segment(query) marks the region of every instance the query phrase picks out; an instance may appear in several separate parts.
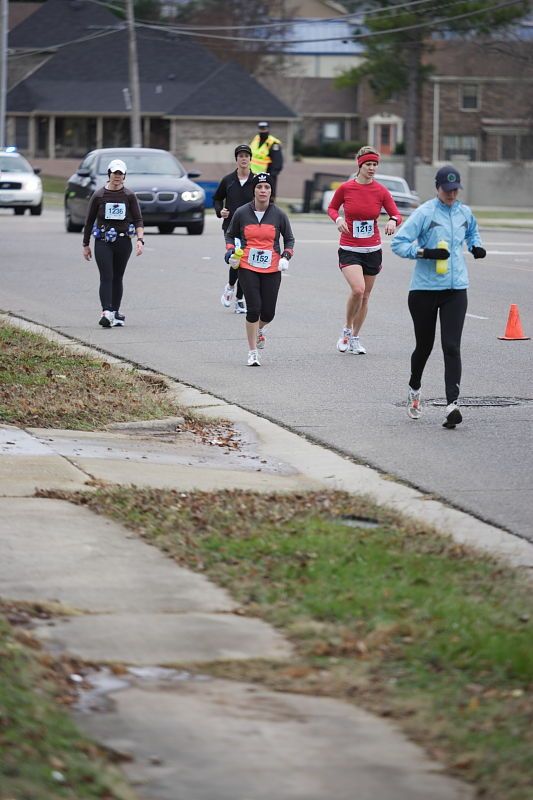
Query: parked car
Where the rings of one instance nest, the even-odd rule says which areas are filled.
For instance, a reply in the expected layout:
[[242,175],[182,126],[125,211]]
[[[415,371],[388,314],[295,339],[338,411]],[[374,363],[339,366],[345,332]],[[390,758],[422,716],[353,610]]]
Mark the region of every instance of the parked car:
[[[380,173],[376,175],[375,180],[387,188],[391,194],[403,218],[409,216],[420,204],[420,198],[415,192],[411,190],[407,182],[404,178],[396,176],[386,175]],[[334,194],[334,188],[323,193],[322,210],[326,212],[329,205]],[[354,172],[348,179],[356,178]]]
[[31,215],[41,215],[43,195],[42,181],[38,176],[41,171],[40,168],[33,168],[30,164],[21,154],[17,152],[15,147],[0,148],[0,208],[13,208],[16,215],[23,215],[28,208]]
[[199,173],[188,173],[177,159],[170,153],[164,150],[147,148],[124,148],[99,149],[89,152],[83,159],[75,174],[69,178],[64,197],[65,225],[67,232],[80,232],[84,224],[90,199],[95,190],[104,185],[108,178],[107,169],[111,159],[122,159],[127,165],[126,187],[135,192],[140,206],[145,227],[156,226],[161,234],[171,234],[176,227],[185,227],[190,235],[199,235],[203,233],[204,219],[205,191],[191,179],[199,177]]

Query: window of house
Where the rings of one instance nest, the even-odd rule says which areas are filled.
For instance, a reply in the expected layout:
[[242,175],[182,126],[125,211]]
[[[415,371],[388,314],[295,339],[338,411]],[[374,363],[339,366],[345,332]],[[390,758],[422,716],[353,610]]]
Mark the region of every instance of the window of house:
[[529,160],[533,159],[533,134],[509,134],[501,136],[501,158],[505,160],[518,161]]
[[466,156],[473,161],[477,160],[478,148],[478,141],[476,136],[443,136],[442,141],[442,147],[445,161],[452,161],[455,155],[461,155]]
[[323,141],[340,141],[343,137],[343,126],[342,122],[338,121],[331,121],[322,123],[322,137]]
[[461,110],[466,111],[479,110],[480,106],[480,97],[479,86],[476,84],[463,84],[460,88],[460,106]]
[[15,117],[15,143],[18,150],[24,151],[28,150],[29,144],[29,117]]

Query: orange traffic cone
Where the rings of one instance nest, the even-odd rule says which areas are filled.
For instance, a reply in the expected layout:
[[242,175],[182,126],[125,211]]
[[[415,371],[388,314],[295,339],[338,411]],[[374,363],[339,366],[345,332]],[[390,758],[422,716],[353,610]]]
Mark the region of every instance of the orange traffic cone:
[[511,304],[510,307],[507,324],[504,336],[497,337],[502,340],[526,340],[531,338],[524,335],[520,319],[518,308],[517,304]]

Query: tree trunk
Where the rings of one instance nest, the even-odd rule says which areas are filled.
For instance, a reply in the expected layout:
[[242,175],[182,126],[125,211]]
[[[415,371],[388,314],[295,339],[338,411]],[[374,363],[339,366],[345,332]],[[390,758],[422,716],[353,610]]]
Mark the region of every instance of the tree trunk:
[[416,190],[415,179],[415,162],[418,149],[418,135],[417,137],[419,114],[420,61],[421,57],[421,45],[419,41],[409,42],[408,65],[407,100],[405,122],[405,154],[404,165],[405,177],[411,188]]

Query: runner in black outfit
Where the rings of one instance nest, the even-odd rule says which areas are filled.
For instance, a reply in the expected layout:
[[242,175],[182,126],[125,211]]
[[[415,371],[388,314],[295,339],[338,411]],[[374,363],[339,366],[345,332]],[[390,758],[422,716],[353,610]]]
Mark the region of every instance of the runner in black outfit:
[[90,242],[91,232],[95,238],[95,257],[100,274],[100,297],[102,312],[99,324],[106,328],[124,325],[125,317],[119,312],[123,291],[123,276],[132,251],[131,237],[137,235],[136,248],[136,256],[142,255],[144,246],[144,230],[142,217],[135,193],[124,186],[127,168],[122,160],[116,159],[111,161],[108,167],[108,181],[104,187],[95,191],[91,199],[83,232],[83,257],[89,262],[92,257]]
[[[253,176],[250,167],[252,152],[248,145],[244,144],[235,147],[235,157],[237,164],[237,169],[223,178],[220,182],[214,195],[214,206],[217,217],[223,219],[222,228],[224,236],[228,228],[234,213],[241,206],[251,201],[253,197],[253,188],[252,184]],[[238,280],[238,270],[230,267],[229,272],[228,282],[224,288],[221,298],[221,302],[224,307],[230,307],[236,288],[236,294],[235,313],[247,313],[243,297],[243,291]]]

